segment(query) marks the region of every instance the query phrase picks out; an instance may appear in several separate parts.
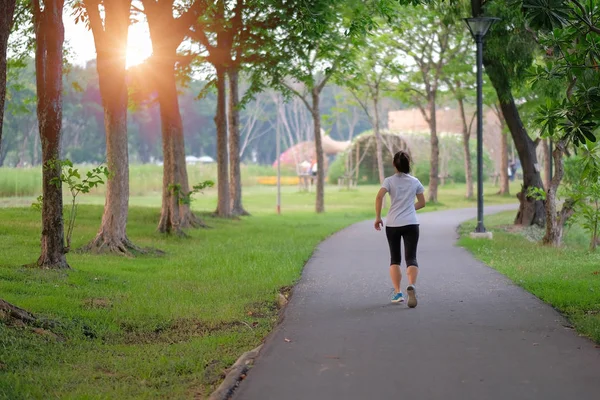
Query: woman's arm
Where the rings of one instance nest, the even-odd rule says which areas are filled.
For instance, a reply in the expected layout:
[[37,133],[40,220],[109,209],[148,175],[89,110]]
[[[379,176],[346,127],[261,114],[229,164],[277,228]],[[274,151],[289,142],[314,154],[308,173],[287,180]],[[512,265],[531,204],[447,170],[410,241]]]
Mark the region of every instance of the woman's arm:
[[425,198],[423,193],[420,193],[416,195],[417,199],[417,203],[415,205],[415,210],[418,210],[424,208],[426,204]]
[[376,215],[375,228],[377,230],[381,230],[381,226],[383,225],[383,222],[381,218],[381,213],[383,205],[383,200],[387,191],[388,190],[384,188],[380,188],[379,192],[377,194],[375,204]]

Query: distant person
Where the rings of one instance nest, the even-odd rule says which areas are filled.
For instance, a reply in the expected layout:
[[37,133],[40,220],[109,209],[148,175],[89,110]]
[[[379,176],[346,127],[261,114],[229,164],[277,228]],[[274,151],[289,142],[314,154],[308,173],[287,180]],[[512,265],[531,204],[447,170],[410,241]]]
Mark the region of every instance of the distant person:
[[311,184],[314,184],[314,181],[317,176],[318,170],[318,165],[315,161],[312,165],[311,170]]
[[513,182],[516,176],[517,170],[517,163],[513,161],[510,165],[510,172],[511,170],[510,176],[510,180]]
[[[391,257],[390,266],[390,275],[395,291],[391,301],[395,303],[403,303],[404,299],[401,289],[401,240],[404,240],[405,258],[409,286],[406,289],[408,297],[408,305],[411,309],[417,306],[416,284],[418,272],[417,249],[419,234],[419,224],[416,211],[425,206],[424,187],[418,179],[410,175],[411,167],[411,161],[408,153],[401,151],[393,156],[393,165],[398,173],[385,179],[376,197],[376,219],[374,225],[376,230],[380,231],[383,225],[381,214],[383,202],[386,193],[390,193],[391,205],[386,220],[386,233]],[[415,205],[415,196],[417,200]]]

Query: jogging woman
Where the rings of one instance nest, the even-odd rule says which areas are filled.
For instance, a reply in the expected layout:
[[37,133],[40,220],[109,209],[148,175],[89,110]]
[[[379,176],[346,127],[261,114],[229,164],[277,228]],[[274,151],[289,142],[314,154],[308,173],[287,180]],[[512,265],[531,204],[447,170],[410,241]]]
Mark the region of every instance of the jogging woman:
[[386,193],[390,193],[391,205],[386,220],[386,234],[389,245],[391,259],[390,264],[390,274],[395,292],[391,302],[396,303],[405,302],[401,289],[401,240],[404,240],[405,260],[407,268],[408,284],[407,290],[409,308],[413,308],[417,306],[416,284],[418,272],[417,249],[419,234],[419,225],[416,211],[425,206],[424,187],[418,179],[410,175],[411,167],[410,155],[403,151],[394,154],[393,163],[397,173],[385,179],[376,197],[376,219],[374,225],[376,230],[381,230],[383,223],[381,216],[383,201]]

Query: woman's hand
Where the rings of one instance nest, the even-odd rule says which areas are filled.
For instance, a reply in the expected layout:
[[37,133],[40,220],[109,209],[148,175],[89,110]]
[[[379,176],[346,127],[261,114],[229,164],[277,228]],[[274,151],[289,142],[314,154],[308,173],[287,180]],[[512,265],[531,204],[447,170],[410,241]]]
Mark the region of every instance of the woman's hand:
[[375,221],[374,226],[377,231],[380,231],[383,225],[383,222],[381,218],[377,218]]

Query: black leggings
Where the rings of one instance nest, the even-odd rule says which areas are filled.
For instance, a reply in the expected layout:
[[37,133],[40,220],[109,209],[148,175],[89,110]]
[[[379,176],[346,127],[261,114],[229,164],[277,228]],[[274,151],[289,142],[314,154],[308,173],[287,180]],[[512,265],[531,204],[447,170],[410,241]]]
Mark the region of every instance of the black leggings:
[[407,226],[395,227],[386,227],[386,235],[388,240],[391,258],[390,265],[401,265],[401,239],[405,240],[404,241],[405,257],[406,265],[418,267],[417,256],[417,248],[419,236],[419,225],[405,225]]

